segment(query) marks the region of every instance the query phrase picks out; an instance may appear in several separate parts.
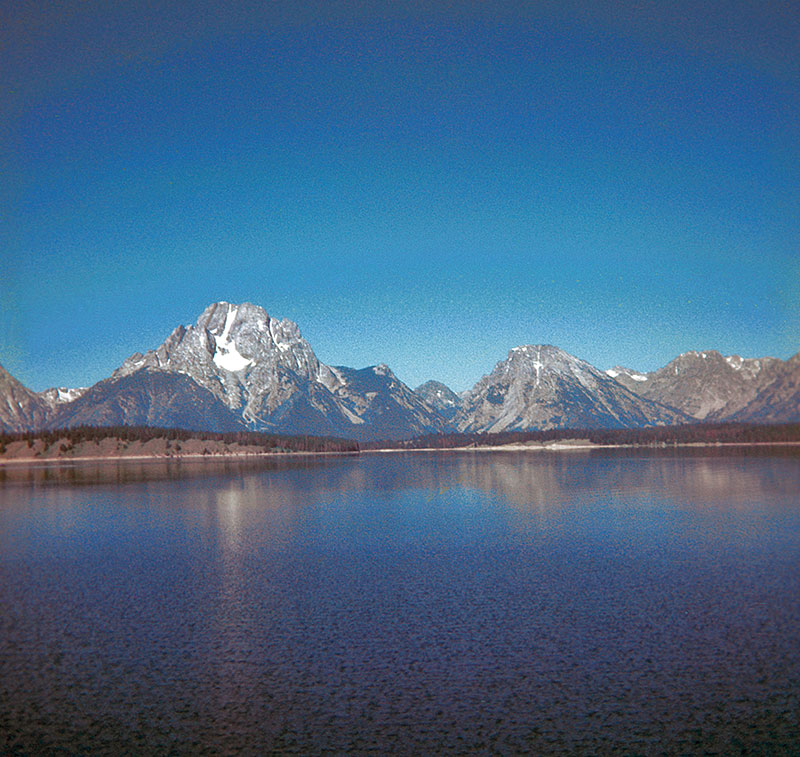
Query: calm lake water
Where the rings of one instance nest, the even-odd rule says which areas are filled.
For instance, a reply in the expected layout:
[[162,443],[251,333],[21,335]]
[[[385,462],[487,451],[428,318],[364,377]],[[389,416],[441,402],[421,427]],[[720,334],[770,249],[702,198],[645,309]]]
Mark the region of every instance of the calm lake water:
[[129,463],[0,470],[0,753],[361,753],[800,754],[800,458],[797,453],[705,452],[419,453],[285,459],[255,463]]

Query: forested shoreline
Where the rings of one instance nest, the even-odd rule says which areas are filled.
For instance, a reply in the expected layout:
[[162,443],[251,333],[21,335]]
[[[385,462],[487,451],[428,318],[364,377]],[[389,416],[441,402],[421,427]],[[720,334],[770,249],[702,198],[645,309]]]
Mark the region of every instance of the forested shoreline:
[[579,440],[585,444],[599,446],[674,446],[692,444],[773,444],[800,443],[800,423],[775,425],[733,424],[699,424],[628,429],[556,429],[522,432],[433,434],[400,441],[358,442],[354,440],[304,435],[292,436],[245,432],[218,433],[143,426],[96,427],[84,426],[68,429],[0,434],[0,459],[38,459],[105,456],[114,457],[137,456],[172,457],[214,455],[241,455],[295,453],[356,453],[360,451],[483,448],[517,445],[542,446]]
[[361,450],[389,449],[414,449],[435,448],[440,449],[510,445],[536,442],[543,443],[580,439],[595,445],[623,445],[652,446],[690,444],[736,443],[740,444],[800,442],[800,423],[773,425],[739,424],[698,424],[650,427],[631,429],[614,428],[610,429],[558,429],[488,433],[459,433],[426,435],[403,441],[360,443]]
[[[0,434],[0,457],[6,452],[10,445],[21,442],[31,449],[38,445],[42,454],[58,444],[58,453],[65,455],[87,443],[99,444],[110,439],[116,440],[122,445],[138,444],[143,445],[159,440],[164,441],[164,448],[175,455],[186,453],[189,442],[193,450],[205,443],[209,454],[221,445],[243,449],[260,449],[265,453],[300,452],[356,452],[359,448],[358,443],[352,440],[304,435],[293,436],[283,435],[272,435],[255,432],[231,432],[223,433],[143,426],[96,427],[92,426],[82,426],[74,428],[7,434]],[[204,454],[201,448],[198,454]]]

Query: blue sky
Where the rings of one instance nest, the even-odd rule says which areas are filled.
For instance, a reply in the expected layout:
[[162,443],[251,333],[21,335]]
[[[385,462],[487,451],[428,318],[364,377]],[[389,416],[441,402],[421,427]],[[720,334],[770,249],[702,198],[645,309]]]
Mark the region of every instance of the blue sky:
[[790,4],[721,2],[706,10],[697,3],[569,2],[556,3],[270,4],[265,12],[240,4],[74,3],[57,10],[22,1],[5,7],[10,20],[0,32],[0,66],[9,85],[0,92],[3,198],[0,363],[32,388],[90,384],[109,375],[130,353],[156,347],[178,323],[190,323],[213,300],[250,301],[296,322],[323,362],[359,367],[385,361],[412,387],[433,377],[461,390],[469,387],[517,344],[552,343],[604,369],[619,364],[651,371],[687,349],[719,349],[726,354],[792,356],[800,347],[800,17]]

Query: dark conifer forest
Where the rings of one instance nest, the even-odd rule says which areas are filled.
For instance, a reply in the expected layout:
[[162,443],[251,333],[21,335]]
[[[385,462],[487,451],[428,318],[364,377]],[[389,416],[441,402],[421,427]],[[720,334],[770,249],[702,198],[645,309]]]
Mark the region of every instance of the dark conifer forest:
[[261,448],[266,453],[306,452],[311,453],[348,453],[383,449],[406,450],[472,448],[532,443],[545,444],[569,440],[582,440],[594,445],[669,446],[692,444],[771,444],[800,442],[800,424],[761,425],[743,424],[699,424],[628,429],[555,429],[520,432],[431,434],[402,441],[359,442],[355,440],[304,435],[300,436],[274,435],[252,432],[217,433],[141,426],[96,427],[88,426],[57,430],[0,434],[0,456],[10,443],[24,441],[32,448],[38,440],[46,450],[55,444],[60,444],[60,452],[67,453],[80,443],[114,439],[125,444],[135,442],[145,443],[157,439],[165,440],[172,454],[181,454],[181,444],[191,440]]

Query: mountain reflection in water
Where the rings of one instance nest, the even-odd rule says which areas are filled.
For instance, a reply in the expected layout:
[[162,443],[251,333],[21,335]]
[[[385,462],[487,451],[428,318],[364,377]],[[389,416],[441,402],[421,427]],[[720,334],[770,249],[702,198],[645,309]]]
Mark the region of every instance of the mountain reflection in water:
[[800,464],[794,451],[677,450],[673,451],[453,452],[290,457],[253,461],[101,463],[0,468],[0,752],[168,752],[593,753],[790,752],[800,738]]

